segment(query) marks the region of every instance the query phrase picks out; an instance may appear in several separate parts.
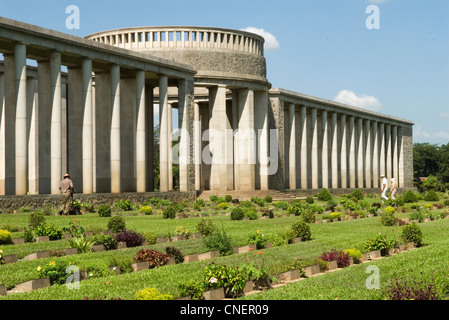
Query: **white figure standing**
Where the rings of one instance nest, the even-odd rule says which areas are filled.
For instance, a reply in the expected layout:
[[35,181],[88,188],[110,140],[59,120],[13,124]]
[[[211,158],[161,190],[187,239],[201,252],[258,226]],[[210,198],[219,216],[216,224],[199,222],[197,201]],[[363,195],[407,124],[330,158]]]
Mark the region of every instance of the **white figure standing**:
[[395,178],[393,178],[392,177],[390,186],[391,194],[391,198],[394,200],[397,198],[395,197],[397,193],[398,189],[395,181]]
[[382,201],[389,200],[389,199],[386,195],[386,194],[388,190],[388,181],[385,175],[381,175],[381,188],[382,196],[381,194]]

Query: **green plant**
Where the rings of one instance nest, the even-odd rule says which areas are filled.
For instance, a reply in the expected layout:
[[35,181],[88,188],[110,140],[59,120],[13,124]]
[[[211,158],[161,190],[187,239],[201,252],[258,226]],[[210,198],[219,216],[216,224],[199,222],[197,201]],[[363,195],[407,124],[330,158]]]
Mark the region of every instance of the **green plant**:
[[219,209],[226,210],[229,208],[229,204],[227,202],[223,202],[218,205]]
[[203,218],[197,223],[196,227],[197,231],[201,233],[204,236],[208,236],[214,232],[215,231],[215,227],[212,220],[209,218]]
[[420,222],[418,223],[422,223],[423,222],[425,218],[425,214],[424,214],[423,210],[419,209],[419,210],[412,212],[409,215],[410,220],[416,220]]
[[0,265],[6,264],[5,263],[5,262],[3,254],[3,250],[0,250]]
[[44,203],[42,210],[42,214],[45,216],[50,216],[54,214],[55,210],[54,206],[51,204],[47,204],[49,203],[45,204]]
[[346,210],[355,211],[358,209],[357,204],[351,199],[347,198],[343,197],[345,198],[342,198],[341,203]]
[[329,219],[333,220],[335,219],[339,219],[339,221],[342,217],[341,212],[333,212],[329,215]]
[[286,241],[280,234],[274,233],[266,235],[266,239],[267,243],[272,243],[273,247],[277,247],[282,246],[286,244]]
[[357,249],[353,249],[348,249],[342,250],[346,253],[351,257],[353,258],[354,263],[358,263],[362,262],[360,260],[362,256],[361,252]]
[[242,220],[244,219],[245,213],[242,208],[238,207],[236,207],[232,209],[231,214],[231,220],[235,221]]
[[215,230],[210,236],[206,237],[203,238],[204,244],[208,250],[213,251],[219,250],[221,256],[225,256],[233,254],[232,240],[226,233],[224,229],[220,230]]
[[240,268],[236,267],[231,267],[224,265],[218,265],[213,263],[204,268],[203,274],[203,280],[205,284],[206,288],[205,290],[211,290],[219,288],[224,288],[226,297],[230,297],[234,298],[241,294],[244,287],[246,283],[246,274]]
[[291,204],[287,209],[288,214],[293,214],[297,216],[299,216],[303,213],[305,209],[301,202],[295,202]]
[[190,296],[192,300],[203,300],[204,298],[204,286],[202,282],[201,282],[190,280],[190,281],[178,285],[178,288],[180,292],[181,297],[186,297]]
[[430,191],[426,192],[424,199],[426,201],[439,201],[440,199],[436,191],[432,190],[428,190]]
[[332,200],[332,196],[330,192],[327,188],[323,188],[318,194],[317,197],[318,200],[323,201],[328,201]]
[[103,246],[106,251],[115,250],[118,248],[118,243],[114,238],[113,236],[109,235],[98,235],[93,238],[95,246],[96,245],[103,245]]
[[62,229],[64,233],[69,233],[73,236],[71,237],[81,237],[85,235],[85,229],[80,224],[81,221],[79,220],[73,219],[73,221],[70,221],[69,226],[67,227],[63,227]]
[[256,248],[259,249],[263,249],[266,247],[267,241],[267,240],[262,233],[258,230],[257,231],[249,236],[248,237],[246,243],[249,244],[256,244]]
[[31,212],[28,222],[28,226],[32,229],[33,229],[37,227],[46,223],[46,220],[42,213],[38,212],[33,212],[32,214]]
[[152,233],[145,232],[143,233],[142,234],[145,239],[146,239],[148,244],[151,245],[156,244],[157,242],[158,235],[157,237],[157,235]]
[[172,205],[169,206],[163,210],[163,218],[166,219],[175,219],[176,217],[177,212],[174,206]]
[[311,209],[307,209],[302,212],[301,217],[302,218],[304,222],[313,224],[314,222],[315,224],[316,218],[315,214]]
[[259,206],[259,207],[263,207],[265,204],[265,203],[264,199],[257,197],[251,197],[251,202]]
[[183,236],[187,239],[189,239],[191,237],[192,233],[190,230],[182,226],[178,226],[180,227],[176,227],[175,234],[175,235],[179,236]]
[[244,216],[245,218],[249,218],[251,220],[257,220],[259,218],[257,212],[258,211],[254,208],[246,208],[244,211]]
[[407,190],[402,196],[405,203],[414,203],[418,202],[418,198],[414,192],[410,190]]
[[307,196],[305,201],[307,202],[305,203],[312,204],[314,203],[314,198],[311,196]]
[[126,228],[126,224],[124,219],[120,216],[113,216],[115,217],[111,217],[109,221],[108,220],[107,228],[113,232],[114,233],[118,233],[124,231]]
[[150,270],[151,269],[157,268],[167,264],[170,258],[170,255],[166,253],[162,253],[156,250],[142,249],[137,254],[133,259],[133,261],[138,262],[148,262]]
[[29,228],[25,228],[24,231],[24,239],[26,243],[36,242],[35,241],[35,237],[33,229]]
[[134,231],[126,230],[125,230],[121,232],[117,234],[116,233],[115,240],[118,242],[125,242],[127,247],[130,248],[142,246],[143,242],[144,243],[145,239],[142,235]]
[[121,199],[114,203],[114,204],[117,208],[122,210],[125,211],[131,211],[132,209],[132,205],[130,201]]
[[35,232],[36,236],[48,236],[50,241],[61,240],[63,237],[63,233],[64,233],[62,229],[53,224],[47,224],[43,225],[39,225],[39,226],[35,228]]
[[364,199],[364,195],[362,191],[358,189],[357,189],[352,192],[351,197],[353,197],[359,200],[363,200]]
[[272,203],[273,201],[273,200],[272,196],[268,195],[267,194],[264,198],[265,203]]
[[414,242],[417,247],[423,246],[422,245],[423,235],[421,230],[419,226],[415,224],[409,224],[403,228],[401,238],[406,242]]
[[70,248],[74,248],[78,249],[78,253],[87,253],[91,251],[92,247],[95,243],[95,239],[93,237],[91,238],[87,238],[83,236],[81,237],[76,237],[69,239],[68,243],[70,247]]
[[166,247],[166,252],[170,257],[174,257],[175,258],[175,262],[176,264],[180,264],[184,262],[184,256],[181,251],[177,248],[173,247]]
[[156,288],[147,288],[136,292],[135,296],[137,300],[141,300],[143,301],[147,300],[149,301],[154,300],[152,301],[161,300],[174,300],[173,296],[169,294],[163,294],[159,292]]
[[295,223],[294,223],[291,228],[295,236],[296,237],[301,238],[302,241],[307,241],[311,240],[311,229],[309,225],[303,221],[299,221]]
[[385,209],[385,214],[384,212],[381,216],[381,221],[382,225],[387,226],[392,226],[396,224],[397,220],[397,219],[395,215],[395,209],[392,207],[388,207],[386,208]]
[[[194,209],[199,211],[206,206],[206,205],[205,201],[201,199],[196,199],[198,200],[195,200],[193,207]],[[232,196],[231,199],[232,201]]]
[[70,274],[66,272],[67,268],[71,265],[69,262],[62,260],[52,261],[47,264],[43,266],[38,266],[37,270],[40,278],[48,278],[51,285],[58,284],[64,284],[70,275]]
[[377,236],[369,240],[365,243],[364,248],[369,252],[380,250],[381,251],[381,255],[383,256],[387,255],[389,250],[395,246],[396,242],[395,240],[388,240],[386,236],[379,233]]
[[111,217],[112,213],[111,207],[109,205],[105,204],[101,204],[98,208],[97,210],[100,217]]
[[289,205],[288,202],[284,201],[277,201],[273,203],[273,206],[278,210],[284,210],[284,211],[288,209]]
[[231,203],[233,199],[231,195],[226,195],[225,197],[225,201],[229,203]]
[[11,244],[12,244],[12,236],[11,232],[10,232],[6,230],[0,230],[0,245]]
[[140,213],[144,213],[146,215],[152,215],[153,211],[152,207],[148,206],[145,206],[141,207],[139,211]]

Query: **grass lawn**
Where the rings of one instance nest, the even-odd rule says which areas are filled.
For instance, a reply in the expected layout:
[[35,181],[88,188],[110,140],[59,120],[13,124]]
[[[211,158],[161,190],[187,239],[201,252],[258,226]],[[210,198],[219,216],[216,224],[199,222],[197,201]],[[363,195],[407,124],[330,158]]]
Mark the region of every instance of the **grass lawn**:
[[[419,224],[424,236],[424,247],[368,263],[353,266],[274,289],[241,298],[251,300],[379,300],[381,290],[368,290],[365,285],[368,277],[366,270],[369,265],[375,265],[379,268],[380,282],[382,288],[395,278],[406,277],[427,282],[434,278],[437,283],[444,282],[448,285],[449,263],[449,218]],[[365,252],[364,244],[380,232],[390,238],[400,240],[402,227],[396,226],[386,227],[381,224],[379,217],[375,217],[324,224],[311,224],[312,240],[305,242],[266,249],[262,249],[263,254],[258,256],[256,252],[216,258],[214,263],[238,266],[250,261],[264,264],[274,274],[287,271],[290,265],[298,258],[304,266],[314,264],[321,254],[334,248],[340,250],[352,248]],[[11,300],[79,300],[87,297],[96,298],[104,296],[129,300],[135,299],[135,293],[142,289],[154,287],[164,293],[168,293],[180,298],[178,285],[190,280],[201,281],[203,270],[211,261],[202,261],[163,267],[134,273],[128,272],[118,276],[110,276],[94,278],[81,282],[79,290],[70,290],[64,285],[54,285],[48,288],[25,293],[3,296],[0,299]],[[202,239],[194,239],[174,243],[150,245],[143,247],[42,259],[35,261],[20,261],[14,264],[0,265],[0,284],[5,284],[9,288],[26,281],[38,278],[37,268],[53,261],[65,260],[80,267],[91,267],[106,268],[117,265],[129,267],[138,251],[143,248],[149,248],[164,252],[167,245],[179,248],[184,255],[209,251]],[[231,221],[230,216],[214,216],[210,218],[218,229],[223,228],[232,239],[234,247],[246,245],[248,236],[258,230],[265,235],[287,232],[300,217],[286,217],[277,219],[246,221]],[[161,215],[143,216],[131,216],[123,215],[128,229],[158,236],[174,235],[177,227],[182,226],[194,232],[201,217],[178,220],[164,220]],[[61,240],[42,243],[28,243],[21,245],[0,245],[4,255],[17,254],[21,258],[28,254],[45,250],[61,250],[68,247],[68,240]],[[97,233],[106,229],[109,218],[101,218],[94,212],[75,217],[85,229]],[[0,214],[0,226],[7,224],[22,228],[27,226],[30,213],[18,213],[16,214]],[[74,217],[46,216],[46,222],[62,227],[67,226]],[[406,218],[410,213],[399,213],[398,218]],[[13,232],[14,238],[22,236],[22,232]]]

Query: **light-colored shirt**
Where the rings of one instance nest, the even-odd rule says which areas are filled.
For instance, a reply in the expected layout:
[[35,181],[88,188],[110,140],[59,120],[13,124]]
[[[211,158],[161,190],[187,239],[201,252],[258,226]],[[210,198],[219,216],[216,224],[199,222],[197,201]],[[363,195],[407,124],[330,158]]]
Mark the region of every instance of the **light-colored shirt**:
[[68,179],[63,179],[65,180],[62,180],[59,187],[62,193],[65,193],[70,190],[69,189],[74,187],[72,180]]
[[385,186],[385,189],[389,188],[388,187],[388,180],[385,178],[383,178],[381,182],[382,188],[383,190]]

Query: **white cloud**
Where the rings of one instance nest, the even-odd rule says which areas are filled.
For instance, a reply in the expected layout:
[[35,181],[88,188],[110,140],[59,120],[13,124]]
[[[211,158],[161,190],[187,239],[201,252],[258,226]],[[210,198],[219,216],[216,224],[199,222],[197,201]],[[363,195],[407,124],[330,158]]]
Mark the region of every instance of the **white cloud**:
[[449,112],[441,112],[436,115],[440,118],[449,119]]
[[264,30],[264,29],[252,27],[247,27],[240,30],[244,31],[249,32],[257,34],[261,36],[265,39],[265,49],[269,50],[272,49],[276,49],[280,47],[280,45],[278,41],[274,35]]
[[414,131],[414,139],[418,141],[419,142],[423,142],[423,141],[431,143],[440,143],[445,144],[449,142],[449,131],[440,130],[435,132],[429,132],[424,129],[422,125],[418,124],[414,127],[413,133]]
[[382,105],[378,99],[372,96],[365,95],[357,96],[357,94],[352,91],[346,90],[341,90],[334,99],[334,101],[345,104],[360,108],[367,109],[373,111],[379,111],[383,109]]

